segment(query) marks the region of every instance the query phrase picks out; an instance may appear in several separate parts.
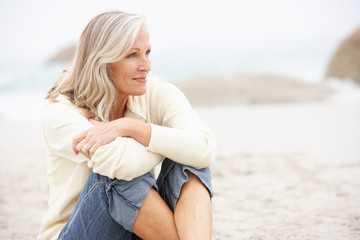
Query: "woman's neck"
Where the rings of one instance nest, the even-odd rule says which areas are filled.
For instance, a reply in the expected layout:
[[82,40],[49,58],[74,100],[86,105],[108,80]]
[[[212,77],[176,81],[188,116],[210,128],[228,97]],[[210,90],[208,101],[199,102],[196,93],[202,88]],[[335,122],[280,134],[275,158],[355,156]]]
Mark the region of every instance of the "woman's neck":
[[128,97],[124,97],[122,98],[118,98],[118,99],[115,104],[110,114],[110,121],[124,117],[125,115],[126,108]]

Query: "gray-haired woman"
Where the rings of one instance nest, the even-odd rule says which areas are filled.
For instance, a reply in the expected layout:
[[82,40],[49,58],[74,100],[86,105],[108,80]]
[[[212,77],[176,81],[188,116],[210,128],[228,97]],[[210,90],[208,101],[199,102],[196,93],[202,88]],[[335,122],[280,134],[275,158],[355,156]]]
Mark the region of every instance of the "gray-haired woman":
[[[139,237],[145,239],[210,239],[212,231],[211,182],[209,166],[216,156],[216,147],[212,134],[201,122],[183,94],[171,84],[160,82],[156,79],[146,77],[151,69],[149,56],[151,47],[144,15],[126,13],[119,11],[110,11],[97,16],[90,21],[80,37],[74,62],[55,83],[48,93],[44,117],[44,128],[45,138],[48,148],[48,172],[50,191],[49,208],[42,222],[39,239],[133,239]],[[162,162],[161,170],[156,179],[153,169]]]

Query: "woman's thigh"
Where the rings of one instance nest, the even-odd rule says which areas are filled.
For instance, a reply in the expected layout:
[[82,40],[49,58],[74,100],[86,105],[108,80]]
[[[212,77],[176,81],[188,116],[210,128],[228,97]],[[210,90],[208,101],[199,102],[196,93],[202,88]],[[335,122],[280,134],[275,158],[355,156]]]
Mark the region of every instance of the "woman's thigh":
[[204,186],[208,189],[210,197],[214,196],[213,195],[211,180],[211,172],[209,168],[197,169],[187,166],[178,163],[171,160],[172,159],[165,158],[162,164],[160,173],[157,179],[158,191],[160,195],[168,205],[173,212],[180,196],[182,186],[189,180],[187,171],[191,172],[200,179]]
[[151,187],[156,187],[155,179],[149,173],[129,181],[113,179],[94,173],[91,173],[87,182],[81,194],[74,210],[67,224],[60,234],[59,239],[132,239],[136,239],[132,232],[132,228],[139,209],[145,199],[147,194]]

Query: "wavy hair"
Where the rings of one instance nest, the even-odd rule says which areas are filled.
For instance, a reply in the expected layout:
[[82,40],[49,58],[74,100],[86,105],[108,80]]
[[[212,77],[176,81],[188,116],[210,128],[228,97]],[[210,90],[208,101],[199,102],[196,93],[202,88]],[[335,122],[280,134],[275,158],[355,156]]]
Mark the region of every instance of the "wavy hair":
[[145,23],[146,19],[144,15],[127,13],[120,11],[109,11],[98,15],[91,20],[85,28],[79,39],[75,56],[71,66],[66,70],[63,73],[48,92],[46,98],[52,101],[56,102],[57,97],[61,94],[66,96],[73,104],[82,109],[87,117],[103,121],[109,121],[110,116],[110,112],[115,103],[117,92],[110,77],[109,63],[113,63],[122,59],[131,48],[141,28]]

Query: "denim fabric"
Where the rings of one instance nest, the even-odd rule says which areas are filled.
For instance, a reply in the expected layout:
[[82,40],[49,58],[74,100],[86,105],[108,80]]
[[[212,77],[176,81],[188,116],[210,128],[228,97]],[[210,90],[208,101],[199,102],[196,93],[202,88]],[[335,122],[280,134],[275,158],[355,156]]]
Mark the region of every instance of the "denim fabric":
[[211,198],[213,194],[211,183],[211,173],[209,168],[199,169],[195,169],[191,167],[183,165],[166,158],[163,162],[160,173],[157,179],[158,191],[160,195],[164,200],[172,211],[174,211],[177,202],[180,196],[182,185],[189,180],[188,175],[186,171],[189,171],[198,177],[204,185],[208,190]]
[[59,239],[69,240],[72,239],[105,239],[109,240],[114,239],[128,240],[135,239],[140,239],[132,231],[133,225],[139,210],[151,187],[154,187],[172,210],[174,210],[180,195],[182,185],[188,181],[187,170],[199,177],[199,178],[208,189],[211,198],[213,194],[211,187],[211,178],[209,169],[202,169],[198,170],[190,167],[179,164],[167,158],[163,161],[161,171],[157,180],[149,173],[129,181],[114,179],[109,178],[92,172],[80,196],[73,212],[67,224],[59,235]]

